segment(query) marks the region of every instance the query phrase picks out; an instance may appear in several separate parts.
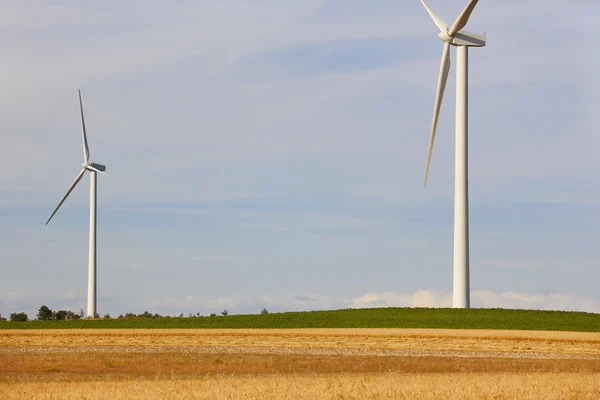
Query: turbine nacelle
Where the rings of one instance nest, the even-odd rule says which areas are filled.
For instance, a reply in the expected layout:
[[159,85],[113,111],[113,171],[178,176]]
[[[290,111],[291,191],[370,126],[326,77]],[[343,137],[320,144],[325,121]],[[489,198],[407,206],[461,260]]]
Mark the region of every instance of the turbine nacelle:
[[87,163],[82,164],[82,167],[87,170],[90,171],[102,172],[106,171],[106,166],[100,164],[94,163],[89,163],[85,162]]
[[442,42],[450,44],[454,46],[481,47],[485,47],[487,39],[485,35],[464,31],[460,31],[452,37],[449,36],[448,32],[440,32],[438,36]]

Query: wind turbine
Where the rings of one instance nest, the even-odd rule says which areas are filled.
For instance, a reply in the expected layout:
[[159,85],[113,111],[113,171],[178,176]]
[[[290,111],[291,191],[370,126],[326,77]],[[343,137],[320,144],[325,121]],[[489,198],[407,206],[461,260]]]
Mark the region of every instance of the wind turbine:
[[468,32],[462,30],[466,25],[473,10],[477,4],[479,0],[471,0],[451,27],[435,13],[425,0],[420,0],[439,29],[439,37],[444,44],[430,136],[424,183],[426,185],[439,118],[440,110],[450,68],[450,46],[455,46],[457,50],[456,107],[455,171],[454,245],[453,308],[470,308],[469,258],[469,225],[468,200],[468,47],[482,47],[486,45],[486,36]]
[[87,317],[94,317],[97,311],[96,304],[97,297],[96,292],[97,287],[96,282],[96,269],[97,265],[96,248],[96,223],[97,219],[96,215],[97,207],[97,173],[108,175],[104,172],[107,168],[103,165],[89,162],[90,154],[88,145],[80,89],[79,91],[79,98],[82,130],[83,148],[84,163],[82,165],[82,169],[46,223],[47,225],[85,174],[87,170],[90,174],[90,214],[89,237],[88,293],[87,312]]

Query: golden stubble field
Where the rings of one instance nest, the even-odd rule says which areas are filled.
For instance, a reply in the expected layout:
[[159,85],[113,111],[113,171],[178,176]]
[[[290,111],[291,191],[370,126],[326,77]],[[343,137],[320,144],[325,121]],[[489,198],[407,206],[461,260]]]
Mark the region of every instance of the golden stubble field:
[[180,399],[295,398],[318,399],[407,398],[471,398],[502,399],[515,398],[600,399],[600,333],[396,329],[290,329],[286,330],[54,330],[0,331],[0,399]]

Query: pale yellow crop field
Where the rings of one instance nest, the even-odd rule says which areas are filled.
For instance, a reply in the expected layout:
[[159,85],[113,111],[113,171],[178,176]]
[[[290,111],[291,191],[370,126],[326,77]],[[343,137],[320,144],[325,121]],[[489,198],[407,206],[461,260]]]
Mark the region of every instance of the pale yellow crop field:
[[349,398],[539,398],[600,399],[600,333],[392,329],[299,329],[295,330],[56,330],[0,331],[0,399],[92,399],[111,398],[115,399],[278,398],[334,399]]
[[597,374],[558,374],[530,373],[520,374],[512,373],[490,374],[402,374],[388,373],[354,375],[340,374],[328,376],[314,375],[293,375],[226,377],[213,377],[185,380],[147,380],[123,382],[116,381],[108,382],[103,381],[68,383],[56,382],[0,385],[0,397],[7,400],[18,399],[132,399],[313,399],[463,399],[600,399],[600,382]]

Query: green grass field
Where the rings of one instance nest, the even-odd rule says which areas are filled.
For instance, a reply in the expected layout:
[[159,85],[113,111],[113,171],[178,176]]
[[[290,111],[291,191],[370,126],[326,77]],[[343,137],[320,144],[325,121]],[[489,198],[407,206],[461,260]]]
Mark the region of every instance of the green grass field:
[[153,329],[186,329],[201,328],[205,329],[228,328],[232,329],[249,328],[425,328],[471,329],[528,330],[570,331],[589,332],[600,332],[600,314],[577,312],[489,309],[469,309],[380,308],[378,309],[353,309],[330,311],[297,312],[275,313],[263,315],[242,315],[178,318],[170,317],[153,319],[147,318],[83,320],[75,321],[54,321],[0,322],[0,329],[126,329],[138,328]]

